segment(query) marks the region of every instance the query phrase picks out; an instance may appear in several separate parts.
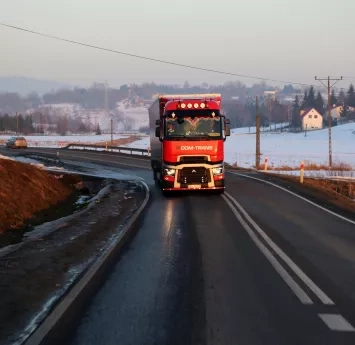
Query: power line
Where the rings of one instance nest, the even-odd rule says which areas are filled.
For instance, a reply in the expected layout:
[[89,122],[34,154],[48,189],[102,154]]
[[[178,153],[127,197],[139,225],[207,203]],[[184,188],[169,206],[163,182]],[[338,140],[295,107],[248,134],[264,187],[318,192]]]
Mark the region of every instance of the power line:
[[94,45],[67,39],[60,37],[47,34],[11,25],[0,22],[0,25],[9,28],[24,32],[33,34],[57,40],[82,46],[95,49],[113,53],[132,57],[155,62],[171,65],[192,69],[221,74],[240,77],[245,78],[261,80],[294,85],[305,86],[312,86],[317,88],[321,87],[315,85],[302,83],[292,82],[267,78],[241,74],[206,68],[190,65],[173,62],[130,53],[115,50]]

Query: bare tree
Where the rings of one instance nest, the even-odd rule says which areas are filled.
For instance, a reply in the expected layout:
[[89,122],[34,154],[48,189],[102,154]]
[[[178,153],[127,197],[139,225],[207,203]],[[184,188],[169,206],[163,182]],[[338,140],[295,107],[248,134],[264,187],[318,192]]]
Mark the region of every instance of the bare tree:
[[131,131],[133,128],[134,124],[134,120],[132,118],[128,117],[124,118],[122,122],[124,127],[124,130],[127,131]]

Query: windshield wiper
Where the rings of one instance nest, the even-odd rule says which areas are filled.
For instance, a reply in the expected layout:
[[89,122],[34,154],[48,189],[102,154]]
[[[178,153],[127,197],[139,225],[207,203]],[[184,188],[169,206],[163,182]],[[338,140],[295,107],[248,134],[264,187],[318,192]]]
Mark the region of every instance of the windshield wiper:
[[174,134],[168,137],[173,138],[185,138],[190,137],[184,134]]

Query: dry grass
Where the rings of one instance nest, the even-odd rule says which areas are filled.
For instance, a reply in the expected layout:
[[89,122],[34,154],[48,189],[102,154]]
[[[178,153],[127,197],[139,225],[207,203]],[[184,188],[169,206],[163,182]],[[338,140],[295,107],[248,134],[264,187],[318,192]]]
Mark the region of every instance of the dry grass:
[[[353,171],[354,167],[349,164],[344,162],[334,163],[333,164],[332,168],[331,168],[326,164],[317,164],[307,161],[305,161],[304,166],[304,170],[307,171],[318,171],[322,170],[331,171]],[[287,165],[275,166],[271,164],[272,165],[268,165],[267,170],[276,171],[293,171],[300,170],[300,166],[291,166]],[[259,170],[264,170],[265,166],[265,164],[261,164]]]
[[8,229],[21,226],[25,220],[30,218],[35,214],[40,211],[47,209],[51,206],[63,201],[70,196],[73,191],[60,180],[56,179],[54,176],[43,170],[31,165],[10,160],[0,159],[0,234]]
[[[354,212],[355,210],[355,179],[350,179],[355,177],[355,169],[349,164],[341,162],[343,163],[335,163],[330,171],[326,165],[319,165],[311,163],[307,163],[305,166],[305,170],[312,171],[320,171],[318,174],[314,173],[312,177],[305,177],[304,180],[303,186],[319,194],[328,201],[330,200],[338,206]],[[299,167],[280,166],[269,170],[276,172],[268,175],[276,177],[283,180],[291,181],[300,186],[299,176],[283,174],[278,174],[276,171],[295,171],[299,170]],[[233,169],[239,168],[236,163],[234,164],[225,164],[226,168]],[[320,172],[322,170],[326,170],[326,176]],[[264,165],[261,165],[260,170],[263,170]]]
[[[355,211],[355,180],[334,180],[326,178],[311,178],[305,177],[304,179],[303,186],[313,191],[321,193],[322,197],[326,198],[326,200],[330,201],[339,206],[348,210]],[[292,181],[300,186],[299,176],[284,175],[278,174],[269,175],[285,180]]]
[[307,179],[306,183],[309,184],[320,187],[324,189],[330,190],[336,193],[344,196],[353,200],[355,199],[355,181],[344,181],[342,180],[336,181],[328,179]]

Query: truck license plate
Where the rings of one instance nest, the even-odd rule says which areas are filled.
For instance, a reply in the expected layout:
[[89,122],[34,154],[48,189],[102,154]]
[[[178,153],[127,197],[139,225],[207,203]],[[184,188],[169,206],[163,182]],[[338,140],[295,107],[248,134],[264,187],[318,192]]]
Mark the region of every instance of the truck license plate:
[[188,185],[188,188],[191,189],[201,189],[201,185],[195,184],[193,185]]

